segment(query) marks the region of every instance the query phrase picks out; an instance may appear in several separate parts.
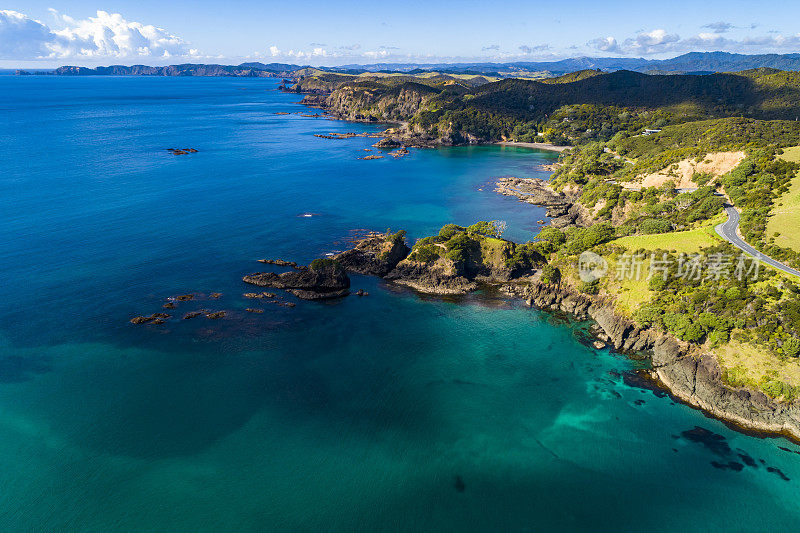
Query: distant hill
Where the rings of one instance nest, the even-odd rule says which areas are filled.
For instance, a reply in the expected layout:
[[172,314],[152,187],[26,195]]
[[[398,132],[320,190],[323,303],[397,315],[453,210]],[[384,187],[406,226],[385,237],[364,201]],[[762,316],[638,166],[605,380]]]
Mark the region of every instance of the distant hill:
[[598,140],[607,141],[618,133],[633,135],[646,129],[712,118],[739,117],[766,120],[794,120],[800,118],[800,72],[760,68],[738,72],[703,75],[650,75],[627,70],[614,71],[584,70],[544,80],[509,78],[488,82],[484,76],[463,80],[458,76],[439,73],[434,76],[347,76],[319,71],[300,80],[287,89],[307,94],[304,103],[326,109],[334,115],[345,119],[404,123],[417,144],[457,144],[503,140],[532,141],[543,140],[559,144],[579,144]]
[[736,54],[725,52],[692,52],[669,59],[657,60],[638,58],[581,57],[554,61],[494,63],[487,62],[438,64],[395,64],[387,63],[368,65],[347,65],[335,68],[368,71],[392,70],[406,72],[432,70],[451,73],[496,74],[511,75],[515,72],[526,71],[548,71],[554,76],[578,71],[599,69],[605,71],[627,70],[639,72],[658,71],[662,73],[705,73],[739,71],[763,67],[784,70],[800,70],[800,54],[768,54],[754,55]]
[[[553,61],[493,63],[487,62],[423,64],[419,63],[399,63],[355,64],[332,67],[316,67],[315,70],[353,75],[365,73],[403,73],[414,76],[434,71],[444,74],[480,75],[490,77],[535,77],[558,76],[575,72],[597,70],[608,72],[623,70],[645,73],[670,74],[682,73],[707,74],[718,72],[732,72],[760,68],[770,68],[789,71],[800,70],[800,54],[772,54],[748,55],[723,52],[692,52],[669,59],[659,60],[638,58],[582,57]],[[186,64],[163,66],[149,66],[143,65],[125,66],[119,65],[92,68],[76,66],[64,66],[55,70],[54,75],[130,75],[153,76],[228,76],[251,77],[292,77],[296,71],[312,67],[292,64],[248,62],[237,65],[205,64]]]
[[277,63],[266,64],[258,63],[244,63],[237,66],[213,64],[186,64],[163,66],[157,66],[135,65],[131,66],[115,65],[104,67],[89,68],[76,66],[63,66],[56,69],[53,74],[61,76],[96,76],[101,75],[124,76],[130,75],[139,76],[199,76],[222,77],[281,77],[291,75],[302,66]]

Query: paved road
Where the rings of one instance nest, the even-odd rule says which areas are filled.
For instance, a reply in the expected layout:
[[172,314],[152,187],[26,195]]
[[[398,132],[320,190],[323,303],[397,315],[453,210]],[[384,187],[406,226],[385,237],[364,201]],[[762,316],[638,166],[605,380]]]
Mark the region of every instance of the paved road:
[[762,254],[739,237],[737,232],[739,227],[740,215],[737,209],[731,206],[726,205],[725,209],[729,219],[724,223],[716,226],[715,230],[721,237],[749,255],[756,257],[762,262],[770,265],[788,274],[800,277],[800,271],[796,270]]

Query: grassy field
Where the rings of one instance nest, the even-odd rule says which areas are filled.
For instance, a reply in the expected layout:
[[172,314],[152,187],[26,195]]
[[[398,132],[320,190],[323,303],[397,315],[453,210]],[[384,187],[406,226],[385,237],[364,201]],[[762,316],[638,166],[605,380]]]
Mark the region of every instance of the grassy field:
[[614,305],[617,311],[631,318],[634,312],[651,299],[654,293],[648,289],[649,281],[648,276],[650,265],[649,259],[645,259],[642,263],[638,275],[631,276],[631,280],[626,276],[618,276],[617,262],[609,259],[609,269],[604,288],[607,292],[615,297]]
[[[780,234],[775,239],[776,245],[800,251],[800,173],[792,181],[788,192],[778,199],[767,225],[766,236],[772,236],[776,233]],[[786,148],[781,158],[795,162],[800,162],[800,147]]]
[[621,246],[632,251],[642,249],[649,251],[660,249],[682,253],[696,253],[703,247],[711,246],[717,243],[719,239],[714,232],[714,226],[724,221],[725,217],[721,216],[714,219],[710,225],[688,231],[649,235],[641,235],[624,237],[613,241],[613,244]]
[[713,350],[723,368],[735,376],[735,381],[760,389],[762,384],[770,380],[777,380],[796,387],[800,385],[800,362],[796,359],[783,360],[769,354],[765,351],[749,344],[744,344],[736,341],[732,341]]

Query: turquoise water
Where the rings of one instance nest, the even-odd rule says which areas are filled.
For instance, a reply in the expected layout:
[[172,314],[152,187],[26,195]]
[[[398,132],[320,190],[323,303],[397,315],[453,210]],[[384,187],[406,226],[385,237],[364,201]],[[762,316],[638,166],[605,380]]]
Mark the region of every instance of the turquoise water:
[[[279,257],[303,262],[346,247],[354,229],[406,228],[413,239],[447,224],[499,218],[508,221],[511,239],[532,239],[543,211],[491,192],[492,178],[505,175],[546,177],[537,166],[553,160],[552,153],[493,147],[414,150],[407,158],[360,161],[372,139],[323,140],[313,133],[377,131],[379,127],[274,113],[302,111],[297,97],[276,92],[277,81],[198,78],[93,78],[1,77],[0,86],[0,526],[3,531],[386,531],[524,531],[559,530],[742,531],[795,526],[799,520],[800,447],[780,439],[761,439],[737,433],[666,396],[635,386],[629,374],[637,365],[623,356],[585,346],[583,328],[487,294],[452,301],[423,297],[367,277],[353,276],[353,285],[371,294],[330,303],[299,302],[295,309],[263,304],[264,314],[246,314],[241,275],[259,269],[258,257]],[[171,320],[159,327],[131,326],[129,317],[160,311],[165,297],[191,292],[224,296],[180,303],[174,317],[198,308],[229,310],[224,320]],[[165,148],[194,147],[197,154],[172,156]]]

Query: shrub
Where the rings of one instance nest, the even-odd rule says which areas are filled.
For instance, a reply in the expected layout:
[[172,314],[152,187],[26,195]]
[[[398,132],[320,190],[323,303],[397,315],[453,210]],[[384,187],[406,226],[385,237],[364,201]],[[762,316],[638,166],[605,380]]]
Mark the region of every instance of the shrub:
[[581,282],[578,287],[578,290],[583,293],[588,294],[595,295],[599,293],[600,287],[599,280],[594,280],[590,282]]
[[388,233],[386,240],[394,245],[401,244],[405,242],[406,230],[400,230],[394,234]]
[[522,245],[516,246],[512,255],[506,259],[506,265],[513,270],[517,271],[531,269],[537,264],[544,262],[544,258],[540,248],[541,243],[528,242]]
[[795,337],[791,337],[784,341],[782,348],[784,354],[790,357],[797,357],[800,353],[800,339]]
[[441,249],[433,244],[426,244],[419,247],[415,247],[414,251],[409,256],[409,260],[427,263],[436,260],[439,256],[439,250]]
[[639,231],[644,234],[659,234],[668,232],[672,230],[672,225],[670,221],[665,219],[659,219],[649,218],[642,220],[639,224]]
[[309,268],[313,271],[320,271],[326,269],[330,267],[339,267],[338,263],[332,259],[328,258],[319,258],[314,260],[310,263]]
[[458,233],[465,231],[464,227],[453,224],[447,224],[440,229],[439,236],[444,240],[448,240]]
[[559,269],[548,263],[543,267],[540,279],[541,283],[548,284],[555,284],[559,282],[561,278],[561,273]]

